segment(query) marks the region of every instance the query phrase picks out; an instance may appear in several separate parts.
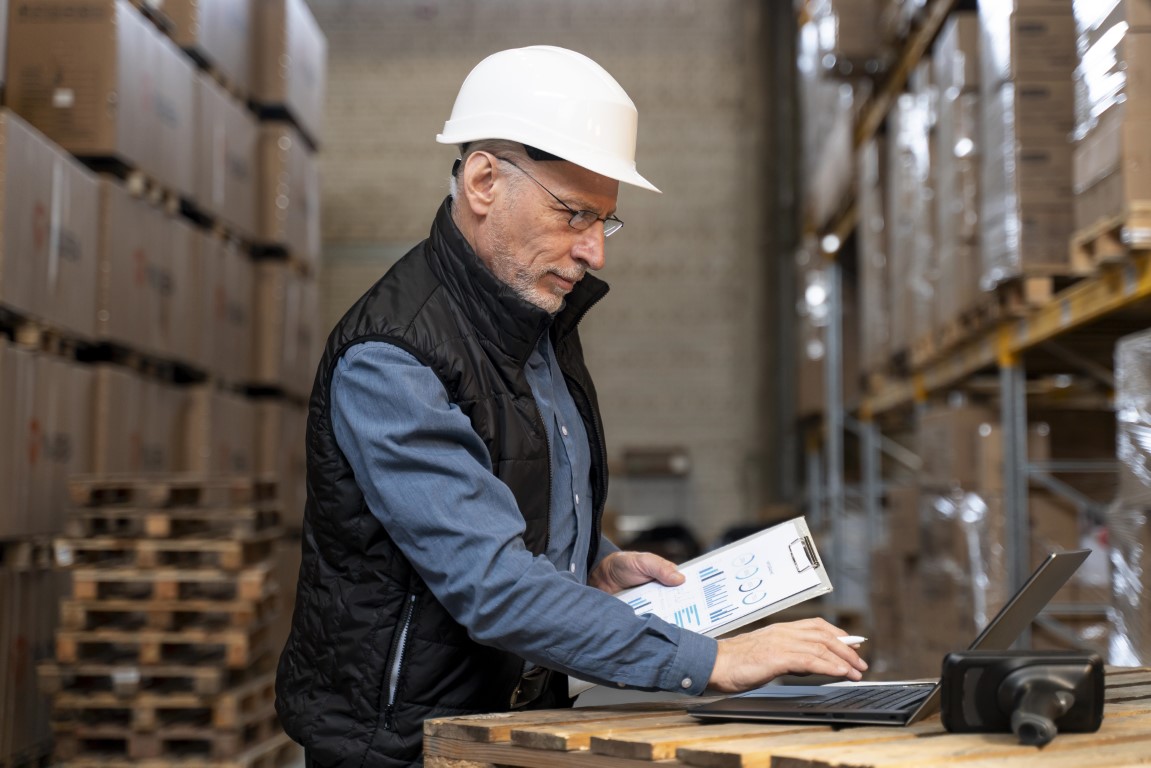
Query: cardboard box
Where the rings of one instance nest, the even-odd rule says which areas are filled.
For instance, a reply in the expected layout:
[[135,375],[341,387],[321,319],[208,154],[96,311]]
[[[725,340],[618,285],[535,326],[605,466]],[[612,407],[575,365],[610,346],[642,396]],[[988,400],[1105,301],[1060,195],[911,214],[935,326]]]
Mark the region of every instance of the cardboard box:
[[127,368],[110,364],[96,365],[93,373],[91,467],[93,474],[127,474],[142,471],[141,451],[143,427],[147,416],[142,405],[145,401],[143,379]]
[[253,75],[252,99],[263,108],[273,107],[285,110],[316,146],[322,142],[327,72],[327,41],[304,0],[252,0],[254,28]]
[[97,221],[97,188],[94,176],[15,114],[6,109],[0,111],[0,170],[7,179],[7,190],[0,212],[0,304],[67,332],[89,339],[94,333]]
[[251,476],[256,469],[256,409],[253,401],[233,393],[217,389],[214,385],[206,384],[188,388],[183,402],[182,439],[179,462],[181,470],[202,474]]
[[1006,82],[1028,79],[1069,80],[1077,62],[1076,29],[1071,0],[1049,0],[1040,7],[1022,7],[1020,3],[998,2],[981,4],[979,8],[980,34],[980,78],[986,86],[995,87]]
[[890,551],[896,556],[905,556],[914,555],[920,552],[919,511],[921,492],[919,486],[889,486],[886,491],[886,508],[888,519],[888,538]]
[[1151,141],[1146,130],[1146,119],[1130,114],[1124,104],[1109,110],[1087,136],[1074,147],[1073,154],[1076,229],[1090,227],[1103,220],[1127,215],[1133,203],[1151,201]]
[[173,25],[170,35],[178,45],[208,67],[216,69],[243,94],[251,90],[251,43],[252,35],[251,0],[163,0],[161,9]]
[[209,325],[213,330],[210,350],[212,362],[210,370],[219,380],[230,383],[241,383],[250,374],[253,325],[253,266],[245,252],[233,241],[210,236],[203,239],[204,262],[208,269],[208,276],[213,282],[209,299],[210,303]]
[[197,121],[196,150],[197,162],[194,199],[198,207],[224,224],[237,236],[251,241],[256,234],[256,178],[258,127],[252,114],[205,74],[197,75],[195,97]]
[[860,367],[864,373],[884,372],[891,356],[887,226],[884,199],[887,168],[886,161],[886,143],[881,137],[870,140],[857,155],[858,164],[856,197],[859,214],[858,243],[858,282],[860,313],[858,336]]
[[[826,405],[825,365],[826,357],[826,329],[816,324],[811,317],[801,317],[799,321],[800,329],[797,374],[797,406],[800,416],[823,412]],[[842,284],[842,382],[842,401],[849,404],[858,401],[860,391],[859,347],[852,339],[851,330],[858,326],[858,311],[854,287],[846,280]],[[818,270],[805,272],[801,269],[799,292],[804,295],[807,279],[819,280],[813,276]]]
[[187,361],[194,357],[186,325],[193,317],[195,301],[192,248],[195,240],[186,223],[131,195],[116,182],[104,178],[100,183],[101,217],[96,323],[97,334],[100,338],[166,359]]
[[306,397],[310,392],[318,356],[318,288],[314,280],[300,274],[287,262],[266,261],[255,264],[254,295],[254,347],[251,383],[259,386],[279,389],[289,394]]
[[319,176],[315,156],[302,140],[298,132],[289,123],[265,123],[260,126],[259,152],[260,174],[258,189],[258,236],[261,244],[284,248],[293,259],[313,272],[318,265],[321,239],[320,224]]
[[27,0],[10,16],[8,105],[62,147],[80,156],[113,158],[149,174],[170,189],[187,195],[192,191],[194,157],[187,151],[193,142],[192,89],[194,68],[178,49],[125,0]]
[[922,414],[918,423],[919,454],[922,461],[920,476],[924,487],[943,490],[956,486],[970,490],[975,490],[980,478],[980,429],[996,423],[997,415],[989,409],[981,406],[931,408]]
[[307,409],[303,406],[282,400],[262,400],[255,404],[257,429],[255,467],[256,474],[263,476],[269,475],[277,477],[285,529],[298,531],[302,526],[306,493],[306,437]]
[[0,447],[0,539],[20,538],[26,533],[28,522],[28,508],[31,491],[31,478],[27,470],[34,448],[29,442],[29,420],[35,418],[35,365],[33,353],[10,346],[0,339],[0,434],[8,436]]

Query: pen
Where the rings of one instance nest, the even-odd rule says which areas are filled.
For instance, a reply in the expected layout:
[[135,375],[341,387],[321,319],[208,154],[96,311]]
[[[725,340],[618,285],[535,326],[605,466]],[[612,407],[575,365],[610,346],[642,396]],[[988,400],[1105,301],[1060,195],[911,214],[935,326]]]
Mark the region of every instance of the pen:
[[866,642],[867,638],[862,636],[852,635],[848,635],[837,638],[839,641],[852,646],[857,646],[862,643]]

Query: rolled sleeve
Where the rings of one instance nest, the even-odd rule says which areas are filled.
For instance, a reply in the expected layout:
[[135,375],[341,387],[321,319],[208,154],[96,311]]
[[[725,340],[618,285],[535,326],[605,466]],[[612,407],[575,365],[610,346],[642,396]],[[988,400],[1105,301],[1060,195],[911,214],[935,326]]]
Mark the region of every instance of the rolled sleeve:
[[[639,617],[620,600],[578,582],[569,572],[558,570],[546,557],[533,555],[523,544],[524,521],[510,488],[494,476],[486,446],[465,415],[449,398],[436,374],[403,349],[381,342],[366,342],[350,348],[336,364],[331,387],[333,427],[338,445],[350,464],[369,508],[444,607],[478,642],[510,651],[530,661],[594,682],[700,694],[716,661],[717,642],[650,616]],[[601,558],[615,549],[605,538],[601,541]],[[445,553],[466,553],[466,557],[446,557]]]

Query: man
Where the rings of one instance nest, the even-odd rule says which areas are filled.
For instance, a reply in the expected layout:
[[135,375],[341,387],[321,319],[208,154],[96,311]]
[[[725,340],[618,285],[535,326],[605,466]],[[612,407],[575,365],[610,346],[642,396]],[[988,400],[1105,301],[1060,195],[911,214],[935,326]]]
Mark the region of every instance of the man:
[[650,554],[619,552],[600,532],[607,486],[606,452],[594,385],[584,364],[577,327],[608,287],[588,273],[604,266],[604,239],[623,225],[615,215],[619,181],[658,191],[634,169],[636,110],[609,73],[581,54],[557,48],[534,47],[497,53],[480,63],[465,81],[439,141],[460,146],[449,199],[441,205],[428,239],[414,248],[351,308],[329,337],[312,394],[308,432],[308,488],[299,589],[290,639],[279,664],[277,706],[285,728],[315,766],[405,766],[422,762],[422,722],[430,717],[567,705],[566,674],[615,686],[688,692],[747,690],[788,671],[859,677],[865,665],[852,649],[835,639],[844,633],[820,619],[779,625],[718,642],[649,617],[640,618],[610,593],[654,579],[672,586],[683,580],[672,563]]

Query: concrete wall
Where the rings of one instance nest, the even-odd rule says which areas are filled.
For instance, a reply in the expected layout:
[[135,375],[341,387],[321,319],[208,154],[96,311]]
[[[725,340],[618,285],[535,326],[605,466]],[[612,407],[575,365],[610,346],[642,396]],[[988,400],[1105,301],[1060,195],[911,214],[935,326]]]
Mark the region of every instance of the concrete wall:
[[[766,353],[763,231],[766,223],[762,145],[766,96],[761,80],[760,3],[749,0],[309,0],[330,41],[329,127],[323,152],[326,320],[333,321],[396,256],[426,235],[433,212],[445,193],[454,150],[434,142],[464,77],[475,63],[493,51],[529,44],[553,44],[580,50],[610,70],[636,103],[640,114],[638,168],[664,192],[663,196],[621,186],[618,211],[627,226],[608,242],[608,265],[600,275],[612,284],[612,294],[588,316],[581,329],[600,394],[613,459],[627,446],[686,446],[694,462],[689,481],[673,489],[675,508],[705,540],[754,514],[763,494],[766,405],[762,393]],[[625,513],[659,512],[668,494],[636,494],[614,479],[610,504]]]

